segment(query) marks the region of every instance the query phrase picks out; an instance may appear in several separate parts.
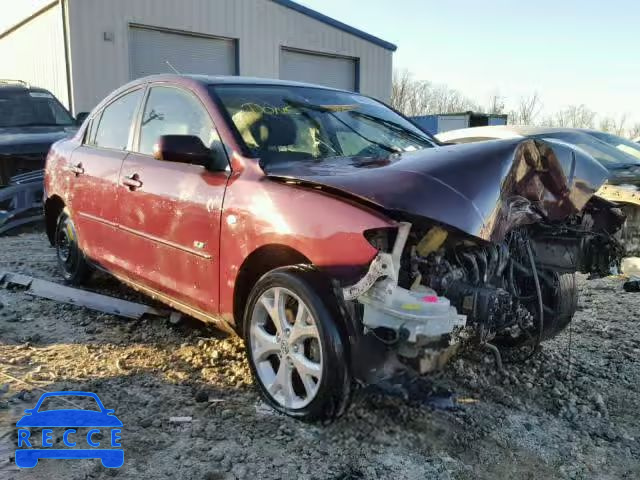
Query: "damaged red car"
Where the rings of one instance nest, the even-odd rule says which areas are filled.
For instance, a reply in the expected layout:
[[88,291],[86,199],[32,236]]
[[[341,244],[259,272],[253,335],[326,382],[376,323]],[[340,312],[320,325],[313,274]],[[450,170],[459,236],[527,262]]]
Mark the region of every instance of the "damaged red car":
[[57,142],[48,155],[45,186],[47,232],[66,280],[77,285],[86,281],[94,268],[104,269],[127,284],[187,314],[243,336],[250,365],[261,394],[277,410],[301,419],[333,418],[346,410],[354,385],[382,383],[405,369],[425,375],[443,366],[463,344],[491,348],[536,345],[562,331],[574,317],[577,301],[576,272],[605,275],[623,254],[614,236],[625,220],[618,206],[593,194],[607,181],[607,170],[585,152],[560,141],[514,140],[443,147],[399,114],[378,101],[353,93],[310,85],[258,79],[165,75],[138,79],[110,95],[91,113],[75,137]]

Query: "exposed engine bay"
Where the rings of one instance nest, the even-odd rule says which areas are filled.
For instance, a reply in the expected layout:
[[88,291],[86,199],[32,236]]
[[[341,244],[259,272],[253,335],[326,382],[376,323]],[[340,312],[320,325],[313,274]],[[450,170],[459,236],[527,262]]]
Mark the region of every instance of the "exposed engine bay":
[[[577,307],[576,272],[598,277],[617,271],[624,254],[619,237],[626,218],[619,205],[596,194],[607,183],[608,171],[589,154],[569,144],[553,140],[514,140],[458,145],[391,156],[385,159],[337,158],[332,162],[273,165],[268,175],[366,203],[398,222],[398,227],[365,232],[368,242],[380,251],[363,278],[342,290],[342,297],[353,307],[350,315],[363,332],[363,348],[354,356],[354,371],[365,363],[364,381],[370,383],[389,374],[391,363],[410,365],[422,374],[444,365],[461,344],[470,342],[493,351],[499,360],[498,346],[535,346],[560,332],[570,323]],[[383,358],[365,358],[369,352],[385,351]]]
[[372,336],[403,363],[424,374],[443,366],[464,342],[496,349],[495,345],[509,347],[529,345],[534,348],[543,340],[553,337],[568,325],[576,311],[578,295],[575,278],[577,271],[596,277],[608,275],[618,266],[624,252],[614,235],[624,223],[624,217],[616,205],[594,196],[583,211],[560,222],[544,222],[519,226],[506,233],[503,241],[488,243],[444,226],[427,222],[401,223],[397,231],[383,230],[370,232],[369,239],[380,251],[362,281],[343,290],[344,300],[353,300],[362,306],[362,322],[366,334]]

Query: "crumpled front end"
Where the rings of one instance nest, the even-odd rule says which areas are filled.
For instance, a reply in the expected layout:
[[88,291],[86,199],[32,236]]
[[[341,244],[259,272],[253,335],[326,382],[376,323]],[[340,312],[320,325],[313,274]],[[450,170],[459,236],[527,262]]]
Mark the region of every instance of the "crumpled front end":
[[[378,364],[364,370],[364,381],[376,383],[401,367],[409,366],[424,374],[442,367],[464,342],[496,352],[496,346],[535,346],[563,330],[571,320],[577,307],[576,271],[598,276],[606,275],[619,264],[624,252],[615,236],[626,220],[618,205],[593,195],[606,178],[600,170],[578,161],[579,152],[564,144],[527,141],[519,146],[494,198],[494,206],[479,230],[471,232],[445,222],[449,204],[440,202],[438,208],[443,214],[435,218],[417,214],[393,213],[399,221],[397,231],[369,232],[369,241],[380,250],[365,277],[341,290],[343,298],[357,306],[353,309],[362,325],[365,341],[369,346],[385,352]],[[489,194],[476,191],[476,199]]]
[[626,222],[619,235],[621,243],[625,249],[626,253],[629,257],[640,257],[640,186],[629,184],[616,185],[606,184],[595,194],[612,202],[618,203],[626,218]]

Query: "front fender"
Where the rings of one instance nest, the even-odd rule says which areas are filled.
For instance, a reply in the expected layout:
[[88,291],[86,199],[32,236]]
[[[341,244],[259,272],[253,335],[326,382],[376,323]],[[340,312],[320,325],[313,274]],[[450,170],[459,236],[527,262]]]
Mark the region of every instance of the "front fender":
[[362,206],[315,190],[285,184],[263,177],[247,179],[240,178],[230,183],[227,189],[221,222],[221,258],[220,311],[224,314],[233,312],[233,293],[237,276],[244,261],[252,252],[266,245],[283,245],[291,248],[310,260],[312,264],[336,278],[346,278],[353,272],[367,266],[378,252],[363,236],[363,232],[370,229],[395,227],[396,223],[381,214]]

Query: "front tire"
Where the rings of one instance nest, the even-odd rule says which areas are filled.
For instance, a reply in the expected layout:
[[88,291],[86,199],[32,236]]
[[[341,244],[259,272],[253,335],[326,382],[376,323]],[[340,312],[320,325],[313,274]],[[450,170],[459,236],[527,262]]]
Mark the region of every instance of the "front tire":
[[[545,306],[549,307],[549,310],[545,311],[544,318],[542,336],[542,341],[548,340],[553,338],[563,331],[571,322],[577,309],[579,292],[576,278],[576,274],[571,273],[565,274],[549,273],[555,280],[553,288],[549,287],[543,288],[543,299]],[[538,332],[537,327],[530,331],[514,337],[508,336],[498,336],[494,339],[494,343],[502,347],[520,347],[529,344],[534,340],[538,338]]]
[[330,419],[339,416],[345,411],[350,399],[351,387],[347,346],[338,324],[340,316],[334,295],[327,280],[318,272],[306,266],[297,266],[276,269],[264,275],[252,289],[245,310],[243,329],[249,364],[259,390],[265,400],[278,411],[293,417],[304,420]]
[[577,283],[576,274],[560,274],[556,276],[556,288],[550,295],[554,313],[550,317],[548,321],[545,319],[543,339],[551,339],[563,331],[571,322],[577,310],[579,293]]
[[66,209],[62,211],[58,218],[55,236],[55,244],[56,254],[61,273],[67,283],[74,285],[81,285],[87,282],[92,272],[92,270],[78,244],[78,238],[74,224]]

